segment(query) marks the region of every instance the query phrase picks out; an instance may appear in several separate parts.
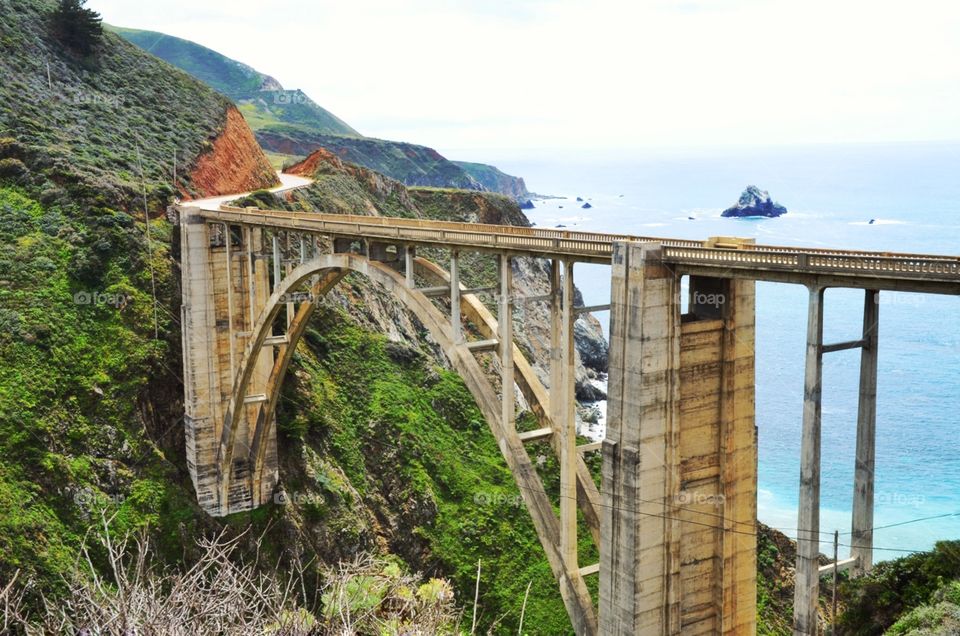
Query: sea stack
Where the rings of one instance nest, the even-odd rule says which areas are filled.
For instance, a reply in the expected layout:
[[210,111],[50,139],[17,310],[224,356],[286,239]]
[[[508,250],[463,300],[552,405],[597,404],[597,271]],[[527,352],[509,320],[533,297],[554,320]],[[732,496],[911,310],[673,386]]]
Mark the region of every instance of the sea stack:
[[787,213],[787,208],[773,201],[767,191],[761,190],[753,185],[749,185],[742,193],[737,204],[723,211],[722,217],[777,217]]

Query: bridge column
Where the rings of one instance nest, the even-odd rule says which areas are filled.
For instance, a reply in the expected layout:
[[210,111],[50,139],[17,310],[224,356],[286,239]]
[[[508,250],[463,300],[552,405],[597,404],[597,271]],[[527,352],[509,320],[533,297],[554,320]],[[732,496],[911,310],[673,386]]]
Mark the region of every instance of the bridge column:
[[812,285],[809,290],[808,315],[801,450],[801,458],[795,591],[793,629],[795,636],[816,636],[818,632],[819,563],[820,529],[819,517],[820,495],[822,378],[823,334],[823,312],[824,288]]
[[[218,350],[217,318],[214,295],[214,251],[211,247],[211,227],[200,217],[198,208],[180,208],[182,291],[181,321],[183,332],[183,362],[184,368],[186,461],[200,506],[209,511],[217,508],[216,483],[217,479],[216,456],[219,431],[217,424],[222,416],[220,378],[218,357],[209,355]],[[227,230],[225,240],[229,246],[230,234]]]
[[754,417],[754,282],[691,276],[690,313],[680,317],[679,276],[661,261],[662,249],[657,243],[614,243],[607,434],[603,447],[603,497],[600,551],[600,632],[606,634],[754,634],[756,615],[756,433]]
[[499,272],[498,335],[501,367],[502,415],[502,425],[507,430],[515,430],[516,408],[513,349],[513,314],[514,304],[512,282],[512,258],[505,253],[499,256]]
[[559,429],[555,434],[559,435],[560,487],[559,511],[561,528],[560,541],[561,555],[569,572],[579,572],[577,544],[577,465],[575,391],[574,314],[574,262],[565,261],[561,300],[561,324],[559,349],[560,383],[551,387],[551,400],[555,400],[554,417],[555,427]]
[[450,267],[450,296],[451,318],[451,340],[455,345],[461,343],[463,339],[461,319],[461,311],[460,276],[459,253],[457,249],[451,250]]
[[872,565],[875,453],[877,380],[879,325],[879,291],[867,289],[865,293],[862,340],[856,454],[852,515],[851,556],[858,559],[853,569],[856,574],[868,573]]
[[405,278],[407,287],[411,288],[411,289],[415,287],[414,271],[414,263],[416,256],[416,246],[409,245],[404,248],[405,256]]

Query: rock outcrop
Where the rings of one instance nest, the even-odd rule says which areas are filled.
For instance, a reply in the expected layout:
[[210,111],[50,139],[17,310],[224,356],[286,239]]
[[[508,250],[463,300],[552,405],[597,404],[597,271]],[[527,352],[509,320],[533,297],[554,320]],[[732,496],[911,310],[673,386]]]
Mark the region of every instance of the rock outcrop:
[[452,161],[469,175],[479,182],[485,189],[512,197],[519,201],[524,199],[530,195],[523,179],[503,172],[494,166],[480,163],[459,161]]
[[753,185],[749,185],[742,193],[737,204],[723,211],[722,217],[777,217],[787,213],[787,208],[773,201],[767,191],[761,190]]
[[222,131],[212,142],[209,149],[199,156],[190,174],[190,183],[195,193],[201,196],[209,196],[254,190],[273,186],[279,183],[275,172],[258,144],[241,113],[231,105],[227,111]]

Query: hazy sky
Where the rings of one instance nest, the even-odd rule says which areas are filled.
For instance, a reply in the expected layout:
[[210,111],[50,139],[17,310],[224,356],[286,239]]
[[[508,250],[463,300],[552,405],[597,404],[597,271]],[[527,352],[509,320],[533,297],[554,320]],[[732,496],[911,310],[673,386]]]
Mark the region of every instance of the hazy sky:
[[196,41],[276,77],[287,88],[299,88],[366,135],[418,142],[440,148],[567,148],[628,149],[642,147],[849,141],[960,140],[960,3],[954,1],[816,0],[692,0],[582,1],[298,0],[89,0],[111,24],[161,31]]

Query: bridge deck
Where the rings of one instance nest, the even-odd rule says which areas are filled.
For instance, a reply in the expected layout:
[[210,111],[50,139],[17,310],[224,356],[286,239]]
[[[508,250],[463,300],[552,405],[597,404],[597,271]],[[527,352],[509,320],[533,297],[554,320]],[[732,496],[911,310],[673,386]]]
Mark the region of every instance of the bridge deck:
[[952,294],[960,294],[960,256],[861,251],[744,244],[739,245],[677,239],[539,228],[354,215],[323,214],[222,206],[218,209],[200,209],[200,216],[207,220],[311,232],[338,237],[371,239],[435,247],[452,247],[605,264],[610,264],[613,241],[659,242],[664,246],[664,261],[683,273],[806,284],[815,282],[826,286],[867,288]]

